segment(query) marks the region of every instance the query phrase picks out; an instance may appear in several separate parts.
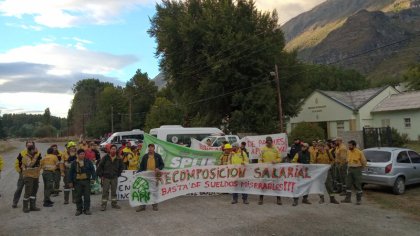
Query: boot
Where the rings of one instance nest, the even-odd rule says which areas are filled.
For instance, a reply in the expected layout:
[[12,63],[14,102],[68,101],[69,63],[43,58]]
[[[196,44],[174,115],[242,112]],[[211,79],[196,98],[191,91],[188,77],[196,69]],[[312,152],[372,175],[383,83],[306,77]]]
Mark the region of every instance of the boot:
[[325,202],[325,200],[324,195],[320,195],[319,205],[320,204],[324,204]]
[[351,197],[352,193],[351,192],[347,192],[346,194],[346,198],[345,199],[340,202],[342,203],[351,203]]
[[249,204],[249,201],[247,199],[243,199],[243,204]]
[[153,207],[153,211],[158,211],[158,204],[153,204],[152,207]]
[[339,204],[339,203],[335,198],[334,196],[330,196],[330,203],[335,204]]
[[144,210],[146,210],[146,206],[144,205],[139,206],[136,210],[136,212],[146,211]]
[[78,216],[82,214],[82,211],[81,210],[77,210],[75,214],[75,216]]
[[25,213],[29,213],[30,211],[29,204],[29,200],[23,200],[23,212]]
[[72,203],[75,204],[76,204],[75,194],[75,190],[70,191],[72,192]]
[[293,202],[292,206],[297,206],[298,204],[298,198],[293,198]]
[[17,208],[17,202],[13,202],[12,207],[13,208]]
[[103,202],[101,205],[101,209],[99,210],[103,211],[106,211],[107,203],[108,202]]
[[263,196],[259,196],[259,198],[258,205],[262,205],[263,203],[263,199],[264,197]]
[[64,191],[64,204],[69,204],[69,198],[70,192],[68,191]]
[[282,205],[281,197],[277,197],[277,205]]
[[91,211],[88,209],[84,211],[84,214],[87,215],[92,215]]
[[30,211],[40,211],[40,208],[37,208],[36,205],[36,198],[32,198],[31,200],[30,198]]
[[356,205],[361,205],[361,201],[362,193],[358,193],[356,194],[356,198],[357,200]]
[[112,201],[111,206],[112,208],[117,209],[121,209],[121,208],[118,204],[117,206],[117,201]]
[[340,196],[346,196],[347,194],[346,187],[347,186],[343,185],[341,191]]
[[238,200],[233,200],[232,199],[231,204],[237,204],[238,202]]
[[311,201],[310,203],[307,196],[306,198],[304,197],[302,201],[303,204],[311,204]]

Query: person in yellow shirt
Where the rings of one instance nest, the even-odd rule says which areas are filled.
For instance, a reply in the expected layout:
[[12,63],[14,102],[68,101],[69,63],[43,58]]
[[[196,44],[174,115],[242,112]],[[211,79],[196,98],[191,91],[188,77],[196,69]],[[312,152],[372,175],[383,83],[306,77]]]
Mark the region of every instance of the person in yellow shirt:
[[336,140],[335,158],[335,162],[337,174],[337,182],[338,192],[341,192],[340,196],[342,196],[346,195],[346,184],[347,164],[347,148],[343,143],[343,142],[342,138],[338,137]]
[[39,177],[41,168],[40,167],[40,162],[42,158],[39,154],[38,156],[35,146],[29,146],[27,149],[27,154],[21,158],[21,166],[24,185],[25,187],[23,203],[23,212],[28,213],[31,211],[40,211],[40,209],[36,207],[36,195],[38,190],[39,182]]
[[[148,153],[145,154],[142,158],[139,169],[139,172],[146,171],[155,171],[156,175],[158,175],[165,165],[161,155],[155,152],[155,145],[153,144],[148,144]],[[137,208],[136,212],[146,211],[146,205],[142,205]],[[158,204],[152,204],[153,209],[154,211],[158,211]]]
[[44,202],[43,206],[46,207],[52,207],[54,203],[54,202],[51,201],[50,197],[53,191],[55,179],[55,172],[58,168],[59,162],[58,157],[54,154],[54,150],[51,146],[47,151],[47,155],[40,161],[41,167],[43,171],[42,175],[44,183]]
[[[334,160],[329,151],[328,147],[324,144],[320,143],[318,146],[318,151],[316,155],[313,163],[316,164],[325,164],[330,165],[330,166],[334,164]],[[335,198],[333,190],[333,184],[332,173],[333,171],[331,167],[328,172],[326,181],[325,183],[326,189],[330,197],[330,203],[336,204],[340,204],[339,203]],[[319,203],[322,204],[325,202],[324,196],[325,195],[321,194]]]
[[[266,146],[264,146],[261,150],[260,158],[259,159],[259,163],[267,163],[274,164],[281,163],[281,158],[280,153],[277,148],[273,146],[273,142],[272,137],[268,136],[266,138]],[[259,198],[258,204],[261,205],[263,204],[264,195],[260,195]],[[282,205],[281,198],[280,196],[277,196],[277,203],[278,205]]]
[[228,165],[230,163],[230,159],[232,155],[232,148],[231,144],[228,143],[223,146],[223,154],[220,156],[219,161],[219,165]]
[[[230,160],[230,164],[233,165],[244,165],[249,164],[249,159],[245,151],[244,151],[240,148],[238,143],[235,143],[231,146],[233,146],[232,153]],[[234,204],[238,203],[238,199],[239,195],[238,193],[233,193],[233,199],[231,203]],[[248,200],[248,194],[244,194],[243,192],[242,197],[242,199],[244,204],[249,204]]]
[[129,152],[125,152],[125,153],[127,160],[128,166],[127,164],[127,169],[130,170],[138,170],[139,161],[139,157],[138,152],[135,146],[131,146],[131,150]]
[[352,187],[354,186],[356,190],[357,205],[361,205],[362,189],[362,170],[367,166],[367,162],[363,152],[356,147],[357,143],[353,140],[348,142],[348,156],[347,158],[348,168],[346,180],[346,184],[347,188],[346,193],[346,198],[340,202],[347,203],[351,203]]

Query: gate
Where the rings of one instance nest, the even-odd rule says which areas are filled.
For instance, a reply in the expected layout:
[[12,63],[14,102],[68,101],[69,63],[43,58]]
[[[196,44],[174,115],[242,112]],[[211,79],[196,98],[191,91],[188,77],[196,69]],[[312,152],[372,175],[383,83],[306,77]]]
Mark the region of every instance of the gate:
[[392,145],[392,135],[391,128],[389,127],[384,127],[380,128],[363,128],[363,134],[364,148],[379,147],[391,147]]

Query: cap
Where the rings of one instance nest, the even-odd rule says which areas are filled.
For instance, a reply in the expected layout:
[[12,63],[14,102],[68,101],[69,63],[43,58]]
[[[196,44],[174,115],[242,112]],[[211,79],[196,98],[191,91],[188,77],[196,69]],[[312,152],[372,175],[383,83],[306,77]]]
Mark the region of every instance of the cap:
[[231,143],[230,145],[229,143],[224,145],[224,149],[232,149]]

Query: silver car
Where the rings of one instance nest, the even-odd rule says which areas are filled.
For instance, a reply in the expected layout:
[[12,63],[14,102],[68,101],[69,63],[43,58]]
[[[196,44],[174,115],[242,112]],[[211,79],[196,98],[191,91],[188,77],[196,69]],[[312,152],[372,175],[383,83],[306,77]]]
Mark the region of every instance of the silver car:
[[363,150],[363,151],[367,160],[367,167],[362,174],[362,184],[373,184],[392,187],[395,195],[403,194],[405,190],[405,186],[411,184],[420,183],[420,155],[413,150],[401,148],[371,148]]

